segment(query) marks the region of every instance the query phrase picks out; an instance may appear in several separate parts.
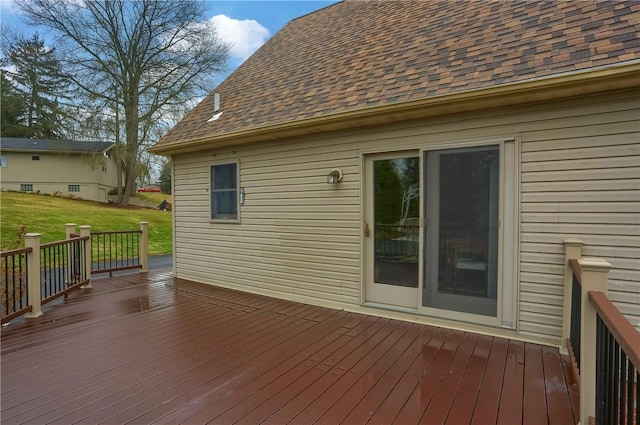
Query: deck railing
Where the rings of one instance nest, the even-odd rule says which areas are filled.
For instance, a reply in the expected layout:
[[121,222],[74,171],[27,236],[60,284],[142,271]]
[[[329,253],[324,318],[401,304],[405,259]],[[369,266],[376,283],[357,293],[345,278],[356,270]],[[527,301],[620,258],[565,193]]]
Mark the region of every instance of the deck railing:
[[86,265],[86,246],[89,242],[90,236],[86,236],[77,238],[43,244],[40,246],[41,282],[41,304],[45,304],[54,300],[59,297],[67,294],[73,290],[90,283],[90,274]]
[[575,363],[580,387],[580,424],[608,424],[629,425],[638,423],[638,394],[640,390],[640,335],[607,297],[607,274],[611,266],[607,261],[593,258],[581,258],[582,242],[573,240],[565,241],[567,265],[565,276],[565,315],[563,321],[563,335],[566,339],[567,348]]
[[[1,277],[0,296],[2,300],[1,323],[3,324],[22,315],[29,318],[37,317],[42,314],[42,305],[66,295],[72,290],[91,287],[91,274],[138,268],[144,272],[148,270],[147,237],[148,222],[140,222],[140,230],[115,232],[91,232],[91,226],[80,226],[80,233],[76,233],[76,224],[66,224],[66,240],[40,244],[41,233],[28,233],[24,235],[25,248],[1,252]],[[103,242],[104,235],[108,235],[111,240],[108,245]],[[93,238],[99,242],[92,243]]]
[[2,300],[1,310],[3,321],[5,317],[9,320],[31,311],[31,307],[28,301],[27,282],[28,254],[32,252],[32,248],[22,248],[8,251],[2,252],[0,257],[1,261],[0,268],[2,274],[0,286],[0,296]]
[[140,229],[141,230],[93,232],[91,234],[92,273],[102,273],[118,271],[130,269],[143,268],[141,251],[144,249],[142,239],[146,236],[144,230]]
[[600,292],[589,291],[589,300],[597,312],[596,339],[596,424],[621,424],[632,425],[637,424],[638,398],[640,391],[640,335],[609,300],[606,295]]

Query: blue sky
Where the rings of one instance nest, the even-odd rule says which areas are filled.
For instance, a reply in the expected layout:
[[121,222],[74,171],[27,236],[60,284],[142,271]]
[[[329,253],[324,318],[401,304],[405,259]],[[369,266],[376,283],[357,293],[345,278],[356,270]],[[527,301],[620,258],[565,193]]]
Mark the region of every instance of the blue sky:
[[[289,21],[337,2],[337,0],[318,1],[314,0],[299,0],[295,1],[287,0],[278,1],[270,0],[258,0],[250,1],[237,0],[233,1],[207,1],[207,13],[205,17],[215,22],[219,37],[232,44],[231,56],[227,64],[230,73]],[[29,36],[35,30],[25,28],[20,15],[12,0],[0,0],[0,21],[3,27],[12,28]],[[220,80],[226,75],[221,75]]]

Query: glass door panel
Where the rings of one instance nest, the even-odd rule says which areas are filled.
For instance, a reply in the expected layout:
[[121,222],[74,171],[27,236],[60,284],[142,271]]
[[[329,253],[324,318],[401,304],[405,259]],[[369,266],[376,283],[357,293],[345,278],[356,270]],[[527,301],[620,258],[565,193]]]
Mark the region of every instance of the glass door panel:
[[499,148],[495,146],[478,148],[425,152],[426,217],[428,225],[426,230],[425,267],[422,306],[496,317],[497,313],[498,229],[499,203]]
[[420,201],[419,178],[419,157],[411,157],[377,160],[373,163],[374,181],[374,283],[413,288],[418,288],[419,246]]
[[372,155],[365,158],[365,197],[364,234],[365,264],[364,273],[366,302],[416,311],[419,306],[419,279],[421,234],[420,221],[420,182],[421,178],[419,153],[415,151]]

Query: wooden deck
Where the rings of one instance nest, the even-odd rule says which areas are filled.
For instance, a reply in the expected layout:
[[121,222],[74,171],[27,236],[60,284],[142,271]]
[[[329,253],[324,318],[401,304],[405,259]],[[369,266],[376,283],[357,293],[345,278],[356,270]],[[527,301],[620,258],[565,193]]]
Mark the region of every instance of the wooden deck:
[[566,360],[553,348],[295,303],[238,292],[172,278],[168,271],[93,280],[94,289],[72,294],[69,298],[48,307],[39,319],[13,321],[3,329],[1,340],[1,424],[148,424],[152,423],[219,424],[394,424],[572,424],[578,395],[574,384],[567,385]]

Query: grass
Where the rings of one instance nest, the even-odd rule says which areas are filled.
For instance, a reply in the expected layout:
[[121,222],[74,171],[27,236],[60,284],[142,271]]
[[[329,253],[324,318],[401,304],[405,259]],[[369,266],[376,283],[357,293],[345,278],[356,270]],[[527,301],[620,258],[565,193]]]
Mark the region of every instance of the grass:
[[66,199],[43,195],[15,192],[0,192],[0,238],[2,249],[10,249],[23,246],[15,246],[16,235],[24,224],[27,233],[42,233],[41,243],[56,241],[65,239],[65,223],[74,223],[78,225],[90,225],[92,231],[134,230],[140,229],[140,221],[149,221],[149,255],[167,254],[172,252],[172,216],[170,212],[147,209],[124,207],[88,201]]
[[162,193],[154,192],[140,192],[133,195],[136,197],[143,200],[159,205],[162,201],[167,200],[170,204],[172,201],[172,195]]

